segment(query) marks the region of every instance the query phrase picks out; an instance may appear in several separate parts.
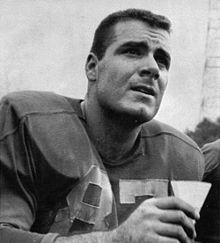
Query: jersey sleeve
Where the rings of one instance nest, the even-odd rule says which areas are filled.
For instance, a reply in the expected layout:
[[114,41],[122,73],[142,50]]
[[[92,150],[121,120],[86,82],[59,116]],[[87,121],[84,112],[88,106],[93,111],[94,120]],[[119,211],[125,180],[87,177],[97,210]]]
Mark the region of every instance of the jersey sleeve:
[[56,238],[57,234],[48,234],[46,235],[29,232],[34,221],[37,208],[37,189],[35,185],[35,167],[28,149],[28,145],[26,142],[26,138],[27,134],[24,123],[25,117],[20,118],[17,112],[6,98],[3,98],[0,104],[0,236],[1,242],[24,242],[22,243],[31,242],[43,242],[47,243],[52,242]]

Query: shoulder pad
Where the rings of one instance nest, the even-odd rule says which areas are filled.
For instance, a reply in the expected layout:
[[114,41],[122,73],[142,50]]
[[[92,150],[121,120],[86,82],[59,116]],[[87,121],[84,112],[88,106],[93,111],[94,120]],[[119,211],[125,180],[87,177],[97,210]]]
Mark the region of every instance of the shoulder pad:
[[200,150],[197,144],[189,137],[185,134],[170,126],[166,124],[156,120],[151,120],[151,121],[144,124],[143,127],[143,136],[147,137],[151,137],[160,135],[164,134],[163,135],[167,134],[167,135],[176,137],[183,141],[187,144],[199,150]]
[[8,106],[8,109],[12,109],[16,114],[18,118],[21,118],[29,114],[38,113],[59,112],[63,110],[71,112],[73,112],[73,109],[65,98],[66,97],[51,92],[31,91],[21,91],[19,92],[13,92],[3,97],[1,103]]

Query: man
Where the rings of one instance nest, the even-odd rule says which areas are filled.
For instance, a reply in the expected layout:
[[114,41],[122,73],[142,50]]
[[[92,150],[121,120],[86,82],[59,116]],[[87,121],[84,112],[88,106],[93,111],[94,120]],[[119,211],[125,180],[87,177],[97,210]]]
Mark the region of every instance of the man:
[[191,242],[196,236],[193,220],[198,219],[198,215],[192,207],[178,198],[172,196],[171,180],[201,180],[203,172],[203,157],[199,149],[189,138],[165,124],[152,120],[159,108],[167,83],[170,60],[170,22],[166,18],[144,10],[129,9],[121,12],[114,13],[103,20],[96,31],[92,47],[86,63],[86,73],[88,80],[88,91],[84,101],[72,99],[51,93],[41,92],[21,92],[10,94],[3,98],[1,106],[0,135],[1,187],[1,207],[0,220],[2,227],[0,238],[5,242],[54,242],[58,243],[79,242]]
[[212,183],[212,187],[207,197],[203,207],[201,211],[201,217],[197,225],[198,235],[198,239],[206,243],[220,243],[220,138],[215,141],[210,143],[205,144],[202,148],[205,158],[205,168],[204,181]]

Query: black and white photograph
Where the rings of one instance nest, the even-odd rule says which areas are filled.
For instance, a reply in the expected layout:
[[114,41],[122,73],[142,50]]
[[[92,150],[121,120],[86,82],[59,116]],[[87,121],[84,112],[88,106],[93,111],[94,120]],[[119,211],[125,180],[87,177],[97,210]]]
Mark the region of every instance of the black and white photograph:
[[206,243],[220,243],[220,0],[33,0],[0,0],[0,243]]

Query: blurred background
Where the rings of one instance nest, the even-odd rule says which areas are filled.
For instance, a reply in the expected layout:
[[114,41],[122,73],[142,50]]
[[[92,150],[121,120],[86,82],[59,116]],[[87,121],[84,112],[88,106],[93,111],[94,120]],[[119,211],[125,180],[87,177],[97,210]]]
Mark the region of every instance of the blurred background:
[[[182,131],[189,133],[195,130],[199,124],[207,121],[212,124],[220,125],[220,120],[216,120],[220,115],[220,0],[131,0],[37,0],[0,0],[0,98],[8,92],[22,90],[44,90],[51,91],[68,96],[79,98],[84,98],[87,86],[87,81],[84,71],[85,61],[91,46],[93,36],[95,29],[99,23],[107,14],[121,9],[132,8],[144,8],[169,17],[172,22],[172,61],[168,87],[159,112],[156,118],[173,126]],[[220,130],[218,134],[220,138]]]

